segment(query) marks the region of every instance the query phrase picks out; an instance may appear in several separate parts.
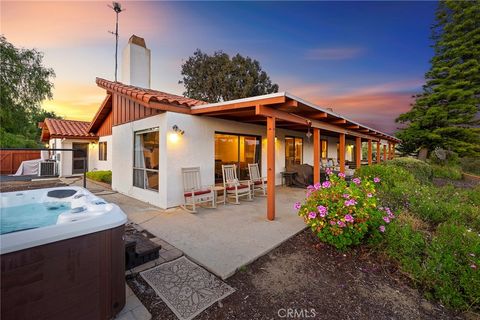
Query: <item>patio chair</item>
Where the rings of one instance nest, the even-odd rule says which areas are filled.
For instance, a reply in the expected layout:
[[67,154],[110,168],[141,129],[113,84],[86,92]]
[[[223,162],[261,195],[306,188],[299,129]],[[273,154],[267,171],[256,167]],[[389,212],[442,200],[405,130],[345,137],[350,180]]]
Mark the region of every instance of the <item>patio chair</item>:
[[236,165],[234,164],[232,165],[222,165],[223,181],[224,186],[226,194],[226,199],[230,198],[235,200],[234,204],[239,204],[239,197],[247,197],[248,200],[252,201],[252,195],[251,188],[249,180],[244,180],[242,181],[238,180],[237,175]]
[[[211,203],[211,208],[216,208],[216,204],[214,191],[212,186],[203,186],[201,182],[200,167],[190,167],[188,168],[182,168],[183,183],[184,189],[184,194],[185,204],[181,207],[187,211],[193,213],[197,213],[196,208],[199,204],[206,203]],[[188,208],[190,205],[191,209]]]
[[266,181],[266,177],[261,177],[259,170],[259,168],[258,163],[250,164],[249,162],[248,167],[250,181],[252,189],[252,196],[255,196],[255,191],[258,190],[262,192],[263,192],[263,196],[266,196],[267,186]]

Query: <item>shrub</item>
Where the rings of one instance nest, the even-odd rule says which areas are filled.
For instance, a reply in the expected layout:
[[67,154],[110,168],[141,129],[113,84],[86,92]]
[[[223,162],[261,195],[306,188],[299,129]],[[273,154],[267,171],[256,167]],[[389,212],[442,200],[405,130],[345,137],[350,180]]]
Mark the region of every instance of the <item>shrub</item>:
[[443,303],[452,308],[463,309],[476,304],[478,306],[480,299],[480,235],[470,230],[463,226],[447,223],[439,226],[436,234],[432,240],[426,251],[427,255],[425,263],[425,267],[424,282],[428,290],[430,290],[435,298],[440,299]]
[[334,246],[339,249],[344,249],[350,246],[356,245],[368,237],[375,239],[381,237],[381,233],[385,232],[386,225],[395,217],[389,208],[377,207],[377,202],[375,186],[381,180],[377,177],[372,180],[356,178],[350,183],[345,182],[341,173],[337,176],[328,171],[328,181],[308,187],[306,202],[302,206],[299,202],[295,204],[298,213],[317,236],[320,240]]
[[112,171],[91,171],[86,173],[88,178],[93,180],[102,182],[106,183],[111,184],[112,180]]
[[414,229],[411,223],[400,219],[391,224],[385,238],[383,246],[388,256],[400,263],[402,269],[412,274],[413,278],[417,279],[420,278],[423,272],[422,265],[424,252],[426,244],[422,232]]
[[401,167],[405,169],[411,173],[421,183],[431,182],[433,175],[433,171],[430,165],[424,162],[417,159],[403,157],[405,158],[396,158],[387,162],[387,165],[391,165]]
[[409,195],[413,190],[417,189],[420,185],[411,173],[400,167],[381,164],[375,164],[377,165],[363,166],[356,170],[355,175],[363,179],[370,177],[379,177],[382,182],[377,188],[378,196],[382,205],[395,209],[399,209],[404,207],[408,201]]
[[433,176],[439,178],[443,178],[455,180],[459,180],[462,179],[462,173],[460,167],[456,166],[449,166],[435,165],[431,165],[431,166],[433,170]]
[[476,175],[480,175],[480,157],[464,157],[466,158],[461,158],[460,161],[461,167],[464,172]]

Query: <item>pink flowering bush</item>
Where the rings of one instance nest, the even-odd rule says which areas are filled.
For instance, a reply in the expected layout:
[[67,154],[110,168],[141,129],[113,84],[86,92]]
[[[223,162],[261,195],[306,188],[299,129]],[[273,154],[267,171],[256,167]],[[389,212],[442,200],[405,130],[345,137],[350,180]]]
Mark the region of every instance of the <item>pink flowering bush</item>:
[[303,204],[296,202],[295,207],[308,225],[321,241],[334,246],[339,249],[344,249],[350,246],[357,245],[367,237],[380,238],[382,233],[384,233],[395,216],[390,209],[378,206],[378,200],[376,196],[376,186],[381,180],[377,177],[372,179],[362,178],[355,178],[349,183],[345,181],[343,174],[334,175],[331,171],[327,171],[329,180],[307,187],[307,196]]

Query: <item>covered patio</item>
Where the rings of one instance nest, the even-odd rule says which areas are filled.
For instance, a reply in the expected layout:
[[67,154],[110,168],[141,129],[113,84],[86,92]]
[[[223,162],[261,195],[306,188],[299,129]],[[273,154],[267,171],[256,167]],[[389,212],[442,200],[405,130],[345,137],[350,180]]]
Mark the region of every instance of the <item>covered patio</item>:
[[267,188],[266,215],[269,221],[273,221],[279,211],[276,206],[278,200],[275,193],[276,170],[275,165],[275,151],[276,129],[280,128],[304,132],[308,138],[313,137],[313,183],[320,182],[321,162],[321,136],[338,137],[338,155],[339,171],[345,173],[346,165],[346,139],[355,140],[354,168],[359,168],[362,164],[362,143],[367,142],[367,155],[366,164],[371,165],[374,157],[373,153],[374,145],[376,150],[375,158],[377,163],[393,158],[395,153],[395,144],[400,141],[394,137],[356,122],[334,112],[330,109],[322,108],[285,92],[211,104],[198,105],[191,108],[191,114],[200,115],[265,126],[267,131]]

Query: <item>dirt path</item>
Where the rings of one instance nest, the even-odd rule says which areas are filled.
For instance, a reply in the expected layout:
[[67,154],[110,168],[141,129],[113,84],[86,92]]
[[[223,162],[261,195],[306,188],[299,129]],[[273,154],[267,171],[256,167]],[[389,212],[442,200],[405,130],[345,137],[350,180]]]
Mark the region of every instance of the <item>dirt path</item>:
[[[195,319],[287,319],[291,318],[318,319],[452,319],[454,315],[437,304],[431,303],[424,299],[419,292],[406,285],[406,280],[391,266],[384,266],[366,253],[355,251],[344,254],[322,245],[312,236],[310,232],[306,231],[299,234],[269,254],[261,258],[225,281],[238,291],[207,309]],[[155,319],[176,319],[165,304],[157,298],[139,276],[134,281],[144,286],[146,290],[140,297]]]

